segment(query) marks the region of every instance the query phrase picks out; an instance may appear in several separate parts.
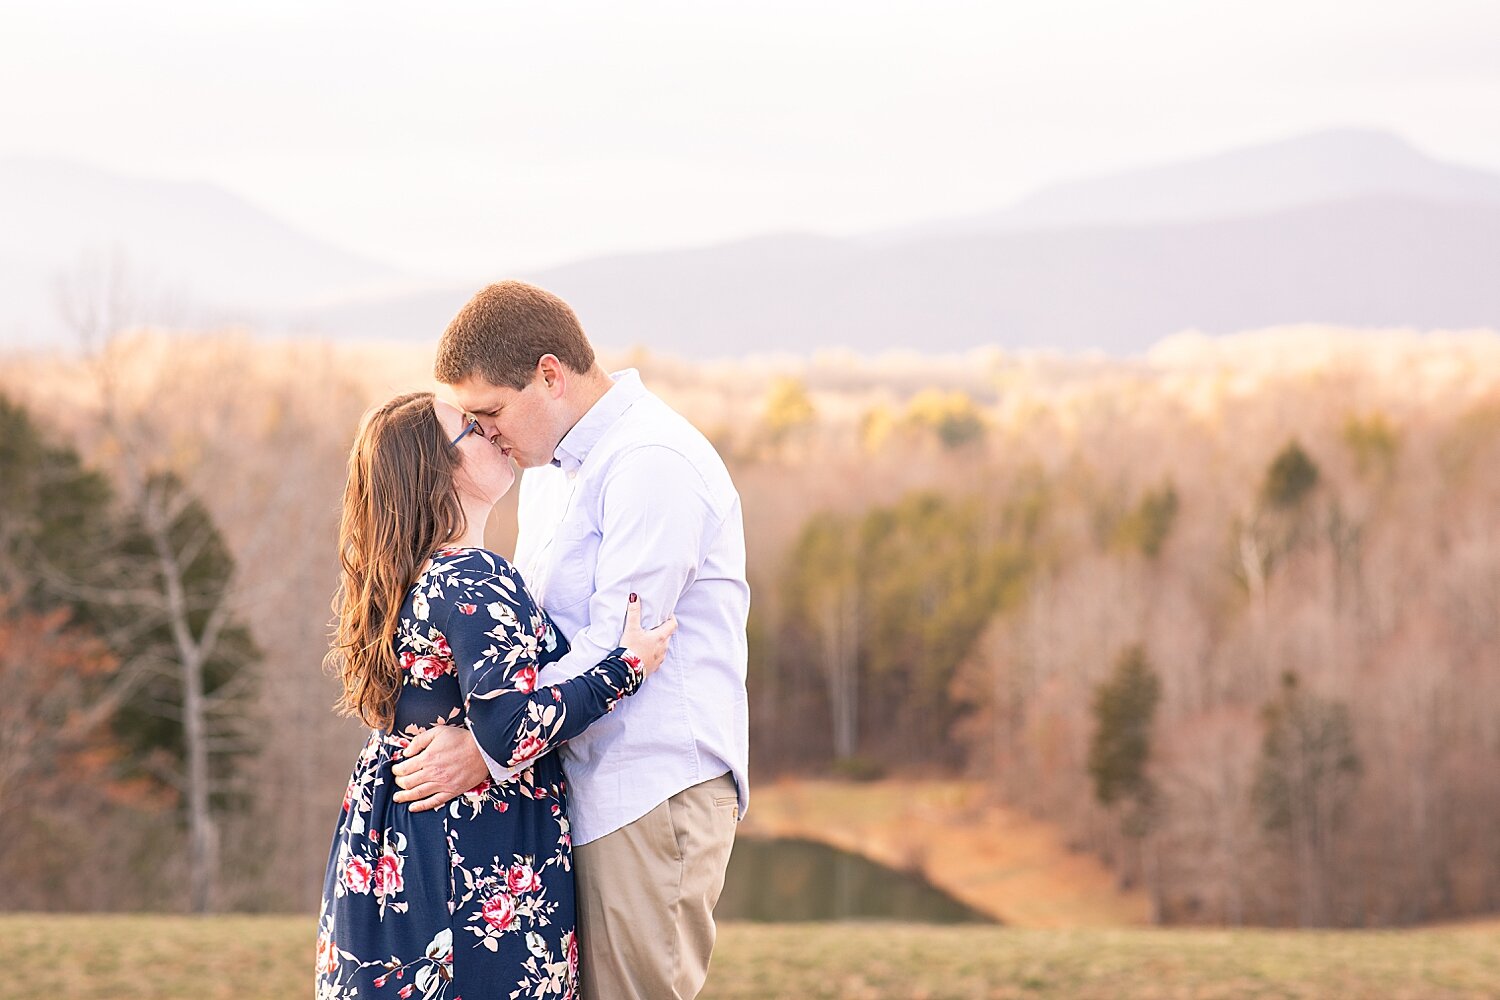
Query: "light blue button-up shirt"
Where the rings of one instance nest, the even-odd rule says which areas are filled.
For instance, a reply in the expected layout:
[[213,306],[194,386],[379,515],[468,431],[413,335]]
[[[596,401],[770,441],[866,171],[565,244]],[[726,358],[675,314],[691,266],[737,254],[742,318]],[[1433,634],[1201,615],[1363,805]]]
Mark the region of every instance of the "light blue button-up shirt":
[[[539,683],[558,684],[593,666],[618,645],[629,593],[640,595],[643,623],[649,628],[674,612],[679,623],[663,665],[641,688],[560,750],[568,783],[574,844],[588,843],[633,822],[679,791],[728,771],[736,781],[741,816],[748,805],[747,619],[749,602],[740,500],[721,458],[700,431],[644,387],[635,369],[613,374],[615,383],[558,444],[553,465],[525,471],[521,486],[516,564],[533,595],[572,643],[570,653],[541,673]],[[490,760],[497,778],[511,773]]]

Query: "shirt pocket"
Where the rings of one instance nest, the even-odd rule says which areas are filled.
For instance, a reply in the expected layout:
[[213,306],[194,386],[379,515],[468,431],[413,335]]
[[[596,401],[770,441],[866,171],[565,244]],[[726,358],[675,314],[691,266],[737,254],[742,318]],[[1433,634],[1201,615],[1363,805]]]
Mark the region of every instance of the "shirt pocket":
[[592,598],[595,588],[599,536],[585,523],[569,518],[560,525],[550,554],[551,565],[543,605],[553,615],[575,608]]

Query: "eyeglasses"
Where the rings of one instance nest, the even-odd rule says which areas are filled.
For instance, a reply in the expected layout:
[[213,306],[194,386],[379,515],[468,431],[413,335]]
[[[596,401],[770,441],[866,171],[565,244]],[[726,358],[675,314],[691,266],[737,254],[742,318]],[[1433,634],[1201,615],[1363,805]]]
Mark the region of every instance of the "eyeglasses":
[[470,418],[461,432],[453,439],[452,443],[455,447],[468,435],[480,429],[480,424],[478,420],[474,418]]

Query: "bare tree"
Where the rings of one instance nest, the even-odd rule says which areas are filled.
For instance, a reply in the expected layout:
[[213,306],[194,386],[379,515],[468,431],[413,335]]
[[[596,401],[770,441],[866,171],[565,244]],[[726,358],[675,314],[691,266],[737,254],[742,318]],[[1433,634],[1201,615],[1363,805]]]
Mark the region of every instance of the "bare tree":
[[[60,589],[79,600],[109,610],[107,642],[126,651],[113,709],[118,710],[131,689],[151,691],[154,681],[168,680],[171,697],[149,699],[143,709],[181,727],[181,758],[158,754],[147,759],[156,777],[180,791],[187,834],[189,905],[197,913],[216,908],[220,832],[213,802],[223,783],[212,767],[212,758],[231,759],[251,749],[241,709],[253,680],[246,667],[254,651],[237,619],[246,603],[235,564],[212,518],[188,483],[206,473],[188,445],[193,436],[164,424],[152,407],[163,384],[181,373],[159,370],[154,381],[126,371],[132,330],[149,311],[133,289],[123,260],[119,256],[82,266],[68,281],[64,312],[82,346],[96,401],[95,459],[109,466],[134,539],[83,578],[56,581]],[[201,406],[198,433],[212,433],[214,417],[238,401],[232,385],[203,384],[191,387]],[[252,494],[246,499],[260,506],[261,537],[240,548],[241,560],[270,545],[275,491],[269,496]],[[211,676],[217,664],[227,677]]]

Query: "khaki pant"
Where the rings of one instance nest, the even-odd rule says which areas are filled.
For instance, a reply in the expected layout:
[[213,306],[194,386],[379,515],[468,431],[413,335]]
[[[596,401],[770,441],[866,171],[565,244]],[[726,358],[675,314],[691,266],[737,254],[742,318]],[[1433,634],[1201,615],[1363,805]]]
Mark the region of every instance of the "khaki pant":
[[691,787],[675,795],[638,820],[610,834],[574,849],[582,1000],[692,1000],[704,985],[715,937],[713,910],[721,891],[737,823],[737,794],[732,775],[726,774]]

